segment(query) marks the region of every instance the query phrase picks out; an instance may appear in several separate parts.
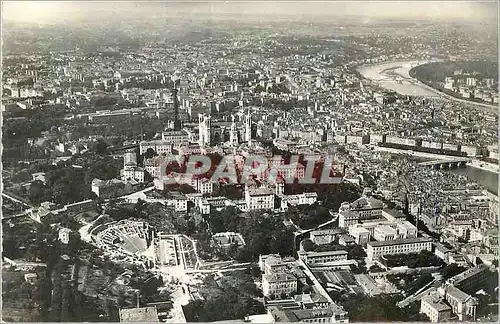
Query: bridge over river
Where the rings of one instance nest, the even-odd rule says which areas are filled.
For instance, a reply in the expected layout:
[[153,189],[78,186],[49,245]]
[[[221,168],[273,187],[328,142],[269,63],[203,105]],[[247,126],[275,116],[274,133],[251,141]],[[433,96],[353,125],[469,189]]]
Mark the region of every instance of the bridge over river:
[[411,76],[409,72],[413,67],[429,63],[443,61],[438,59],[428,60],[416,60],[403,60],[389,61],[372,64],[368,64],[357,67],[357,71],[366,79],[377,84],[383,88],[394,91],[402,95],[420,96],[430,98],[439,98],[462,103],[478,109],[497,112],[498,108],[497,105],[477,102],[459,98],[450,95],[433,88],[419,81]]
[[471,159],[470,159],[463,157],[458,157],[456,158],[451,158],[441,159],[429,161],[418,163],[419,166],[425,166],[432,167],[435,169],[440,169],[438,168],[444,169],[449,168],[466,167],[466,164],[471,162]]

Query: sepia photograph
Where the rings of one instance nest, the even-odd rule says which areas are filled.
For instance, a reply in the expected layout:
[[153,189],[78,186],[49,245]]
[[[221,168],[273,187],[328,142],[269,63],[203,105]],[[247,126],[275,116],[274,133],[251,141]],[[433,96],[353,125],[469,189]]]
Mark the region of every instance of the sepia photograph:
[[437,1],[271,0],[59,1],[10,1],[1,1],[1,274],[1,322],[54,322],[275,323],[499,322],[499,197],[499,0]]

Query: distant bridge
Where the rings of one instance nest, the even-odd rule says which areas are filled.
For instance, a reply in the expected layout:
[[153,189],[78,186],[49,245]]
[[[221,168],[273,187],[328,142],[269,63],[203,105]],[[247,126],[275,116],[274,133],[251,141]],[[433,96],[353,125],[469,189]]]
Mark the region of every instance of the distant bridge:
[[471,160],[467,158],[463,157],[464,158],[458,157],[456,158],[450,158],[430,161],[418,163],[419,166],[424,166],[431,167],[435,169],[443,169],[450,168],[465,167],[467,163],[471,162]]

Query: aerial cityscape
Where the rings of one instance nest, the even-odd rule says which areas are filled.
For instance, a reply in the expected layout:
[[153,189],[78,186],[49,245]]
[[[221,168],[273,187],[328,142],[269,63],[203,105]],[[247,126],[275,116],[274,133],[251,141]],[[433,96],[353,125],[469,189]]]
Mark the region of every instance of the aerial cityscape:
[[2,321],[7,322],[223,322],[246,323],[302,322],[317,323],[381,322],[498,322],[499,128],[498,1],[375,2],[187,1],[175,2],[76,2],[2,1]]

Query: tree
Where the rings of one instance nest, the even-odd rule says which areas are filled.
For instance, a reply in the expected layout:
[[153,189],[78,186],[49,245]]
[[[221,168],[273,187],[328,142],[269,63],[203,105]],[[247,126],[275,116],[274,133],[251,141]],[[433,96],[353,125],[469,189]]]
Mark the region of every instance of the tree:
[[144,172],[144,182],[148,183],[153,182],[155,178],[153,178],[153,177],[149,172],[145,171]]
[[314,250],[316,252],[335,251],[340,250],[344,250],[345,248],[345,247],[335,242],[331,242],[330,244],[324,244],[316,246]]
[[311,286],[306,284],[307,285],[302,286],[301,291],[304,294],[308,294],[312,292],[312,288]]
[[30,201],[35,204],[40,204],[41,202],[48,201],[51,199],[51,190],[39,180],[32,182],[30,187],[28,191],[28,196]]
[[327,221],[332,217],[329,213],[328,209],[316,203],[309,206],[294,206],[289,209],[287,213],[288,216],[294,223],[296,225],[303,229],[309,229]]
[[246,246],[240,249],[239,249],[237,254],[235,257],[236,260],[240,262],[247,262],[254,261],[254,253]]
[[158,155],[152,148],[148,148],[144,154],[144,159],[151,159],[153,157]]
[[210,225],[210,229],[213,234],[217,233],[226,232],[225,219],[224,221],[223,213],[218,211],[214,211],[207,216],[208,224]]
[[227,289],[222,293],[202,301],[200,300],[192,301],[183,308],[186,318],[188,322],[206,322],[221,321],[233,319],[242,319],[248,315],[258,314],[264,312],[264,306],[253,298],[247,296],[243,296],[233,287]]
[[359,260],[357,265],[350,265],[350,267],[351,271],[355,274],[364,274],[368,273],[368,270],[367,270],[365,261],[362,259],[360,260]]
[[[244,247],[239,247],[234,255],[229,255],[242,262],[254,261],[261,254],[277,253],[283,255],[291,255],[293,252],[293,241],[294,239],[293,228],[285,226],[280,218],[271,217],[264,211],[253,211],[249,212],[244,215],[237,209],[231,206],[219,211],[215,211],[206,217],[211,233],[231,231],[239,233],[242,235],[246,243]],[[197,228],[198,233],[204,232]]]
[[353,244],[352,246],[348,248],[348,258],[351,259],[361,259],[367,256],[366,252],[364,250],[361,246],[357,244]]
[[91,104],[96,107],[102,107],[114,105],[119,100],[116,98],[111,97],[107,96],[103,96],[105,97],[101,97],[92,100]]
[[67,248],[68,254],[70,256],[77,257],[81,247],[85,244],[82,240],[81,242],[80,233],[77,231],[72,231],[70,237]]
[[[292,194],[296,194],[306,192],[316,192],[318,195],[318,200],[322,203],[309,206],[303,206],[301,210],[299,205],[297,208],[300,211],[307,214],[309,218],[319,217],[322,219],[306,224],[312,226],[319,224],[324,220],[327,220],[332,217],[325,214],[325,210],[338,210],[341,204],[347,201],[352,202],[360,197],[360,189],[353,184],[345,183],[338,184],[309,184],[305,185],[299,184],[285,184],[285,192]],[[295,212],[292,208],[288,211],[291,213]]]
[[145,209],[147,205],[146,201],[143,200],[139,198],[135,205],[134,204],[134,209],[135,211],[140,213],[141,212]]
[[429,283],[434,279],[431,274],[424,274],[420,276],[419,276],[409,284],[407,290],[406,288],[406,292],[409,296],[410,295],[414,293]]
[[265,92],[265,88],[259,84],[254,88],[254,93],[258,93]]
[[[349,297],[343,304],[345,310],[348,311],[350,320],[360,322],[368,321],[372,322],[379,321],[383,322],[396,321],[404,321],[409,315],[397,306],[397,302],[401,300],[401,295],[388,295],[382,294],[375,297],[355,296]],[[418,310],[416,315],[418,316]]]
[[238,252],[239,246],[237,242],[233,242],[235,243],[232,243],[227,251],[227,255],[231,257],[231,258],[235,258]]
[[116,206],[112,207],[108,207],[106,211],[110,218],[117,221],[125,219],[134,218],[142,218],[138,215],[140,215],[134,208],[125,206]]
[[248,269],[249,275],[254,278],[259,278],[260,280],[262,273],[258,265],[254,263],[252,263]]
[[405,265],[410,268],[422,267],[437,266],[441,266],[443,262],[436,256],[431,252],[425,250],[419,253],[400,254],[390,255],[385,255],[381,260],[384,264],[389,267],[393,267]]
[[140,284],[139,288],[141,297],[144,298],[145,301],[149,301],[153,299],[153,297],[157,295],[159,287],[163,286],[163,280],[159,277],[153,277],[145,280]]
[[95,145],[95,152],[100,155],[105,155],[107,154],[108,146],[106,142],[104,140],[100,139],[99,139]]
[[[255,233],[250,239],[248,243],[249,248],[251,252],[255,255],[260,252],[267,251],[268,244],[267,243],[269,238],[263,233]],[[268,254],[266,253],[261,253],[264,254]]]
[[302,246],[305,252],[313,251],[316,247],[316,246],[310,239],[306,239],[302,241]]
[[465,268],[454,263],[447,265],[440,270],[440,273],[445,280],[450,278],[466,270]]
[[385,270],[378,265],[376,264],[374,265],[372,265],[369,269],[370,272],[382,272]]
[[239,199],[243,198],[243,193],[242,189],[234,185],[220,185],[217,190],[213,193],[213,196],[222,196],[226,197],[230,199]]

